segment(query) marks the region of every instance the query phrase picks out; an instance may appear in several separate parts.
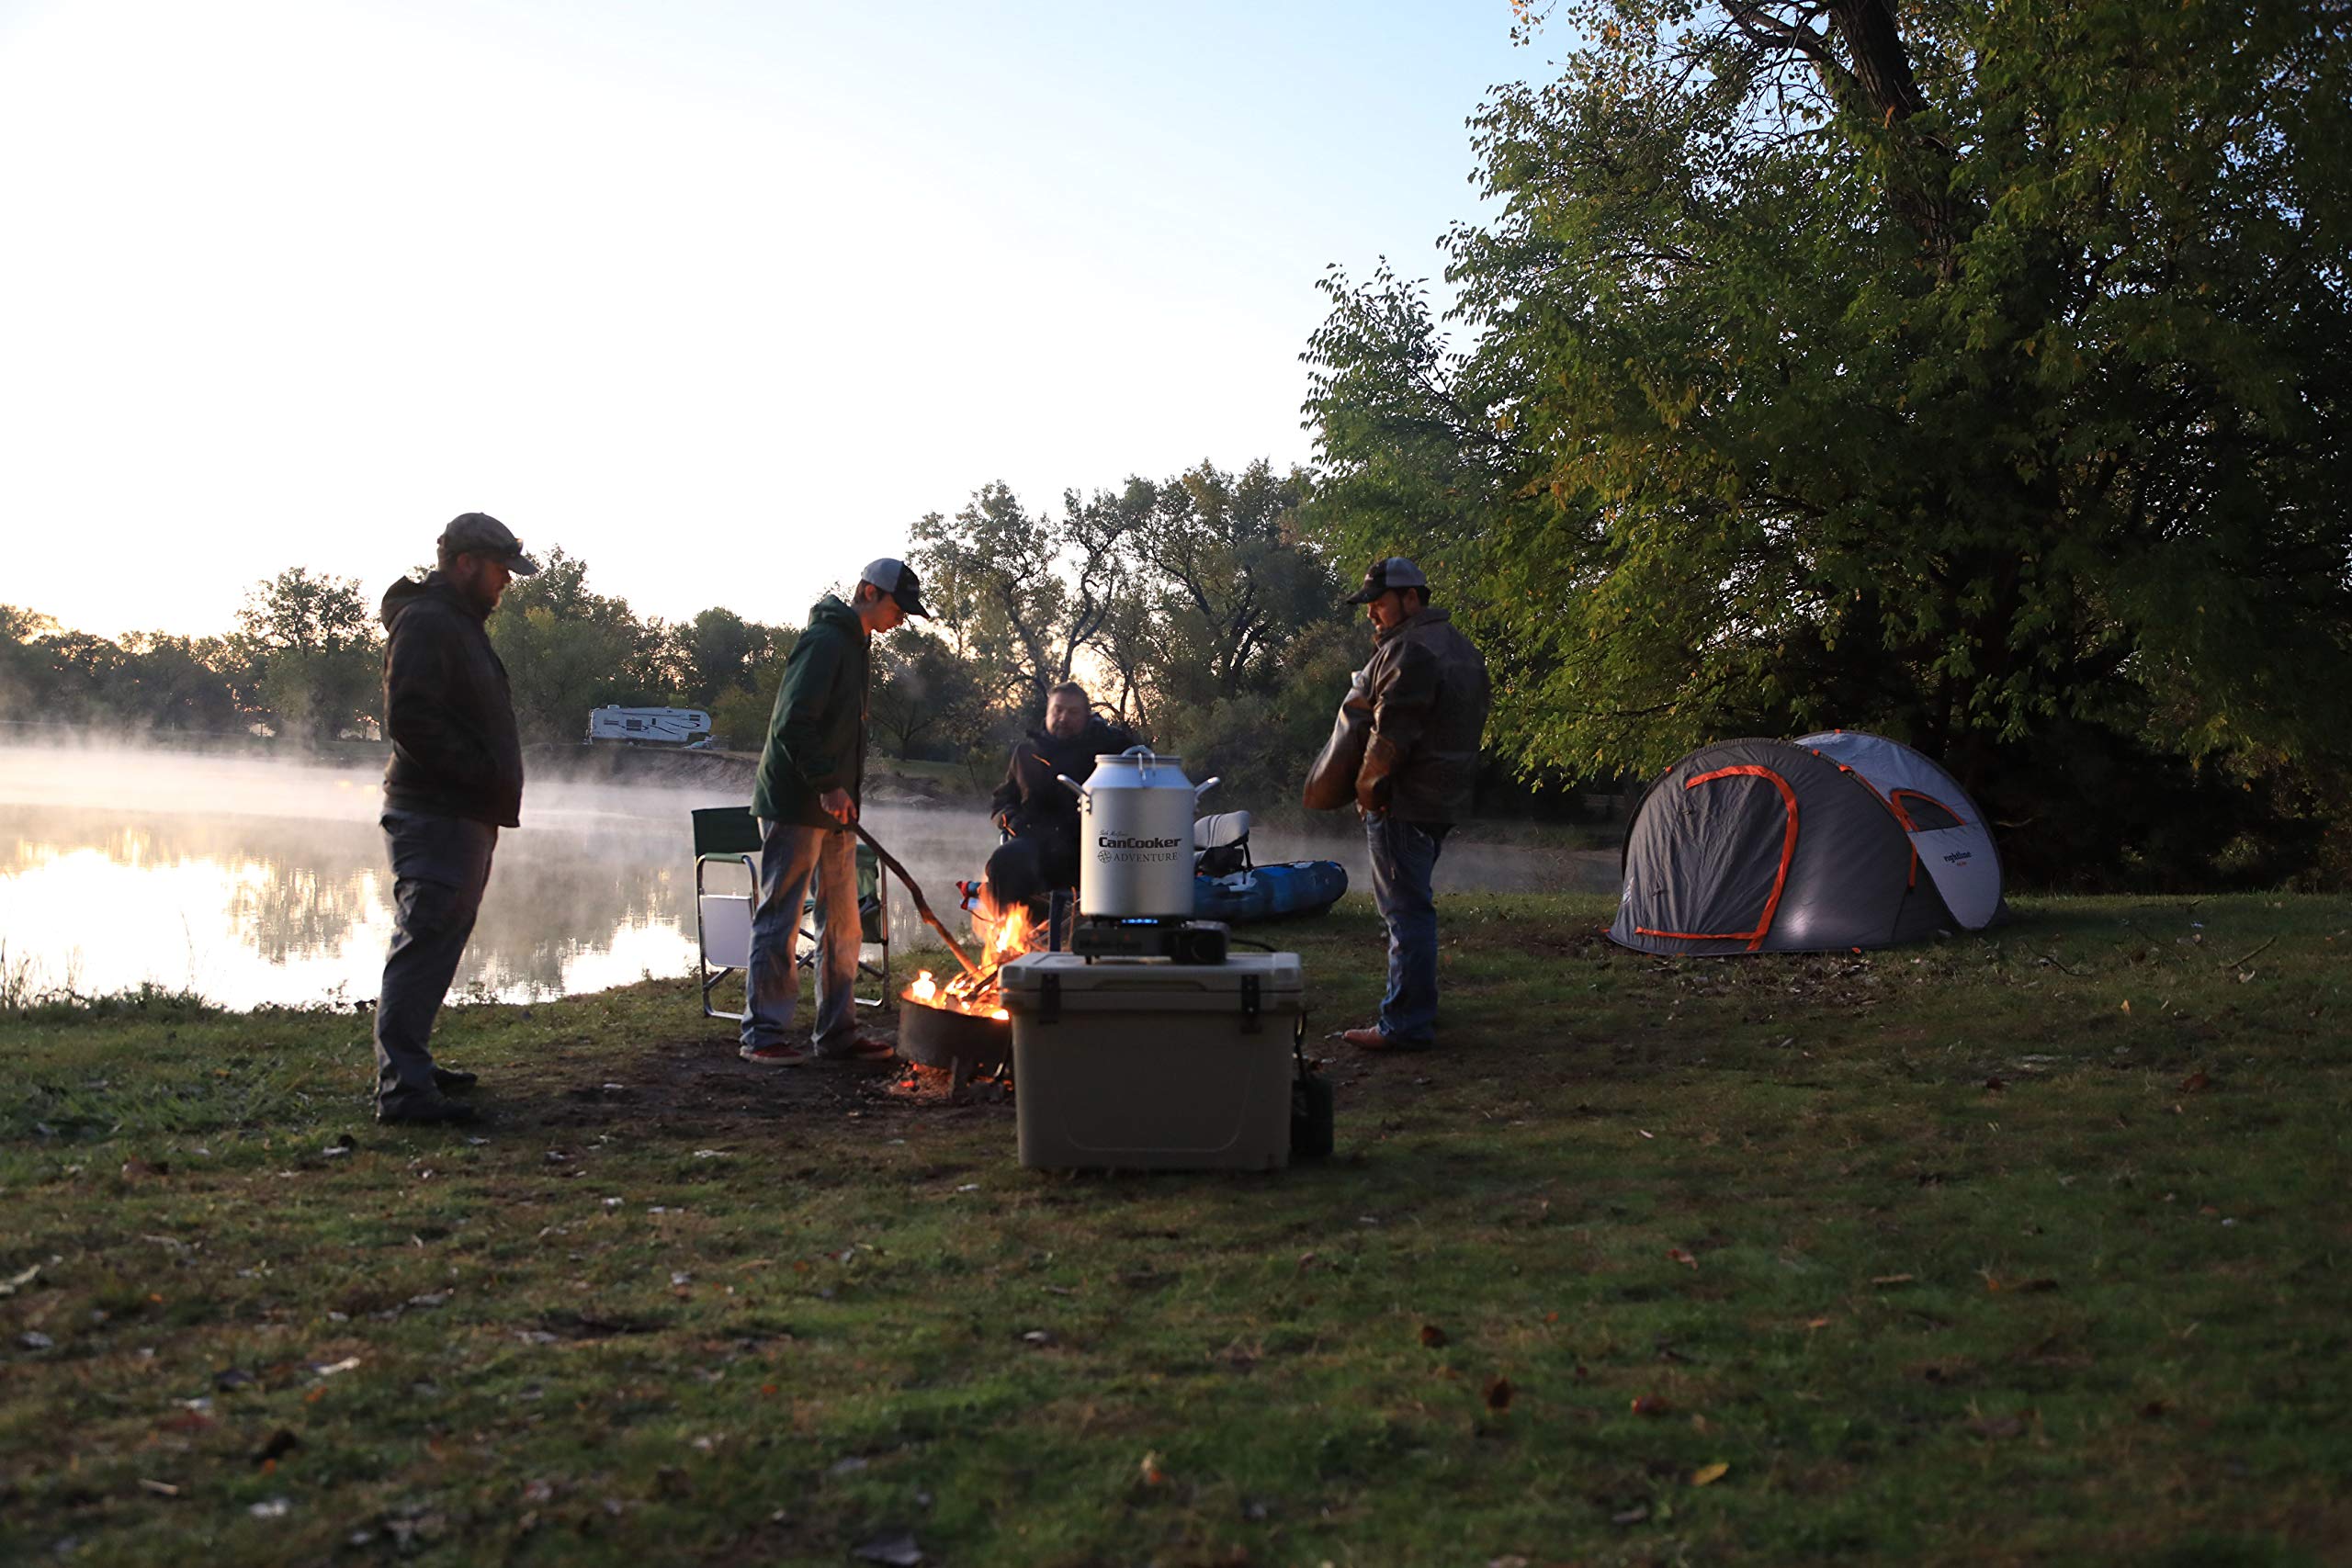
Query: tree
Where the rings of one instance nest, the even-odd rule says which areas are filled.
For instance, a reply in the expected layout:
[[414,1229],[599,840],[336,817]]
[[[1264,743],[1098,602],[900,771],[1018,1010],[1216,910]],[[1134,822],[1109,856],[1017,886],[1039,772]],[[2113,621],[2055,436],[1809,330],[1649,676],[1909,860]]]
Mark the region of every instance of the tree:
[[[1418,289],[1384,268],[1363,288],[1329,276],[1331,314],[1308,347],[1321,461],[1313,525],[1336,547],[1423,554],[1481,602],[1465,607],[1498,676],[1497,730],[1523,763],[1654,770],[1704,739],[1866,722],[1943,757],[2001,818],[2044,829],[2012,838],[2022,859],[2122,865],[2134,840],[2170,825],[2188,859],[2217,856],[2250,822],[2241,781],[2342,761],[2352,673],[2352,449],[2344,423],[2352,308],[2352,18],[2339,9],[2279,5],[1839,0],[1607,0],[1573,10],[1582,39],[1557,81],[1500,89],[1474,121],[1485,186],[1502,216],[1446,239],[1464,348],[1454,348]],[[2058,789],[2087,770],[2116,781],[2103,799]]]
[[1298,469],[1278,477],[1262,457],[1233,475],[1206,462],[1150,490],[1150,507],[1135,537],[1135,553],[1150,584],[1159,649],[1152,678],[1161,699],[1199,705],[1270,689],[1283,680],[1282,653],[1293,634],[1309,626],[1340,618],[1343,595],[1324,560],[1302,543],[1295,528],[1296,511],[1306,491],[1306,476]]
[[777,641],[778,628],[750,621],[723,607],[712,607],[669,629],[668,660],[678,693],[687,705],[710,711],[725,694],[743,688],[751,681],[752,669],[766,657]]
[[254,586],[237,615],[235,642],[248,684],[248,698],[263,710],[279,734],[300,734],[314,741],[332,741],[346,728],[379,721],[382,637],[357,580],[313,575],[304,567],[294,567]]
[[609,704],[660,705],[667,693],[660,664],[665,628],[639,622],[625,600],[596,594],[587,587],[587,564],[558,546],[550,550],[538,574],[514,581],[488,624],[491,638],[507,670],[519,728],[525,740],[538,743],[574,742],[584,735],[590,709]]
[[874,673],[868,709],[875,735],[897,757],[953,760],[978,740],[986,730],[989,712],[989,689],[979,671],[938,636],[910,626],[874,645]]
[[1018,710],[1042,709],[1047,689],[1069,679],[1076,660],[1098,637],[1125,581],[1122,543],[1139,520],[1134,480],[1125,492],[1081,500],[1077,491],[1066,491],[1061,519],[1028,512],[1002,483],[985,485],[953,520],[931,513],[914,525],[912,558],[953,649],[978,663],[1006,700]]

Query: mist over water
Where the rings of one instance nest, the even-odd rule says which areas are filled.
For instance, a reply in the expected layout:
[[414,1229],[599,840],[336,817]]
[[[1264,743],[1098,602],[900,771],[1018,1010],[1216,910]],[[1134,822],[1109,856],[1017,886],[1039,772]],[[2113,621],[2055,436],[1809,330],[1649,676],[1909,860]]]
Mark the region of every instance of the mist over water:
[[[0,961],[36,985],[96,994],[153,981],[233,1008],[373,998],[391,930],[391,883],[381,832],[379,769],[153,750],[29,746],[0,742]],[[492,884],[453,993],[524,1000],[691,972],[695,958],[691,810],[747,803],[732,786],[571,780],[537,774],[527,784],[521,828],[502,832]],[[921,882],[934,910],[960,931],[956,880],[975,877],[996,839],[983,806],[872,803],[865,823]],[[1615,858],[1468,841],[1457,831],[1439,865],[1439,892],[1611,886]],[[1368,888],[1362,839],[1340,819],[1329,838],[1261,829],[1252,839],[1259,861],[1329,857],[1348,864],[1352,889]],[[892,931],[902,943],[927,938],[903,889],[892,886]],[[713,891],[742,890],[741,871],[719,866],[710,874]]]

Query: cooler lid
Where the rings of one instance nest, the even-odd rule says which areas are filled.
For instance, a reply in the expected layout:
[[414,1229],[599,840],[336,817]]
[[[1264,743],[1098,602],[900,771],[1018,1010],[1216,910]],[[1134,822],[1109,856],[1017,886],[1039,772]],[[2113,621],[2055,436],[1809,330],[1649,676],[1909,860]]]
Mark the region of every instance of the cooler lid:
[[1303,1004],[1303,966],[1296,953],[1236,953],[1222,964],[1179,964],[1162,962],[1102,959],[1090,963],[1082,955],[1066,953],[1032,953],[1008,962],[999,972],[1008,1010],[1035,1010],[1046,976],[1054,977],[1062,1009],[1069,1010],[1228,1010],[1239,1008],[1245,976],[1256,976],[1262,1009],[1295,1010]]

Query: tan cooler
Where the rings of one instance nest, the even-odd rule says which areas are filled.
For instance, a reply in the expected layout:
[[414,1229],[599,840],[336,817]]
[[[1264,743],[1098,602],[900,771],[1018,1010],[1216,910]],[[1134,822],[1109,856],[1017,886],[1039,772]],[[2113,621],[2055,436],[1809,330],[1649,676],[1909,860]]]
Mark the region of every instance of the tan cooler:
[[1303,969],[1296,953],[1250,953],[1213,966],[1105,959],[1090,964],[1077,953],[1029,953],[1004,965],[1001,981],[1012,1024],[1020,1164],[1045,1168],[1281,1168],[1288,1163],[1294,1037],[1304,1008]]

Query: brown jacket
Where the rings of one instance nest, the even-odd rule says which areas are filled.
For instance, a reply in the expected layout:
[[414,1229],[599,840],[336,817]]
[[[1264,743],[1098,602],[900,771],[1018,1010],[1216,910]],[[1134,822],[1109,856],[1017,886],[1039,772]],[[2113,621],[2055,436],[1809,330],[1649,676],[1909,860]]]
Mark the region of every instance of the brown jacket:
[[1489,682],[1483,656],[1453,625],[1447,609],[1425,607],[1397,627],[1376,634],[1376,650],[1364,673],[1374,710],[1371,736],[1356,783],[1357,802],[1363,809],[1385,811],[1400,821],[1451,824],[1469,816],[1490,698]]

